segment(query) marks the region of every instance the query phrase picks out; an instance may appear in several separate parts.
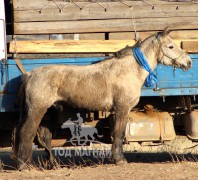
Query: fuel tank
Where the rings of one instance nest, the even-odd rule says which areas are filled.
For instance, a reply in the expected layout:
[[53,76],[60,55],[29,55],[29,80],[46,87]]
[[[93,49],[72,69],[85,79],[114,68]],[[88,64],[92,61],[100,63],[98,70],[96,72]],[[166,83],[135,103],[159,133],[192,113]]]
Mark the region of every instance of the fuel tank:
[[154,111],[153,107],[150,105],[145,105],[145,110],[141,112],[135,111],[134,111],[130,113],[130,117],[128,121],[125,133],[126,140],[127,142],[134,141],[161,141],[165,141],[174,140],[176,136],[173,123],[173,119],[169,113],[167,112],[162,112]]

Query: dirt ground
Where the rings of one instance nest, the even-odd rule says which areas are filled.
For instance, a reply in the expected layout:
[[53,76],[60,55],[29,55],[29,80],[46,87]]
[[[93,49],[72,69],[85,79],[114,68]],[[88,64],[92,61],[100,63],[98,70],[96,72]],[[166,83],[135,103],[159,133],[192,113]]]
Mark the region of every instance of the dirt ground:
[[[131,143],[127,145],[124,145],[124,151],[128,164],[123,166],[117,166],[110,162],[108,157],[95,157],[89,154],[78,155],[73,147],[60,149],[54,149],[53,153],[56,158],[60,160],[58,169],[52,170],[47,170],[44,162],[42,166],[39,158],[45,154],[42,150],[35,149],[33,154],[34,164],[29,170],[25,170],[21,172],[15,169],[15,162],[10,158],[11,154],[11,149],[0,149],[0,180],[9,179],[13,180],[14,179],[18,180],[37,179],[48,180],[52,179],[85,180],[100,180],[115,179],[119,180],[121,179],[128,180],[126,179],[149,180],[172,180],[179,180],[183,179],[198,180],[198,175],[197,171],[198,167],[198,142],[193,142],[185,137],[177,137],[176,140],[162,144],[160,142],[152,144],[147,142],[141,143]],[[111,145],[107,144],[91,144],[87,149],[93,153],[96,150],[100,150],[104,148],[106,150],[111,150]],[[71,149],[71,154],[69,153]]]
[[0,179],[41,179],[45,180],[52,179],[69,179],[73,180],[76,179],[89,180],[96,179],[94,180],[119,179],[145,179],[149,180],[165,179],[169,180],[174,179],[189,179],[193,180],[198,179],[197,169],[198,167],[196,162],[183,162],[175,164],[171,162],[154,162],[146,163],[142,162],[136,163],[131,162],[125,166],[118,166],[110,164],[104,164],[92,166],[82,167],[77,166],[72,168],[61,168],[57,170],[45,170],[41,171],[35,170],[19,172],[17,171],[4,171],[0,172]]
[[[71,179],[90,180],[95,179],[100,180],[105,179],[141,179],[152,180],[165,179],[169,180],[172,179],[176,180],[185,179],[198,179],[198,175],[197,171],[198,167],[198,147],[188,149],[188,151],[181,151],[183,145],[186,143],[185,147],[192,147],[198,143],[194,144],[189,141],[183,141],[178,144],[177,140],[177,144],[153,146],[145,146],[137,144],[133,144],[133,146],[124,146],[125,155],[128,162],[128,164],[121,166],[117,166],[112,163],[108,157],[98,157],[88,154],[83,154],[89,156],[76,156],[75,151],[77,150],[73,148],[66,148],[58,149],[61,153],[57,153],[57,149],[53,150],[53,154],[59,160],[59,167],[54,170],[47,170],[44,162],[42,166],[42,159],[45,154],[42,150],[36,150],[33,154],[34,164],[31,168],[31,170],[25,170],[21,172],[17,171],[13,161],[10,157],[11,153],[11,149],[0,149],[0,179],[14,179],[18,180],[25,179],[41,179],[45,180],[50,179]],[[71,150],[71,157],[65,155],[69,155],[68,150]],[[96,149],[96,146],[89,149]],[[97,145],[97,150],[99,149]],[[67,153],[62,153],[67,151]]]

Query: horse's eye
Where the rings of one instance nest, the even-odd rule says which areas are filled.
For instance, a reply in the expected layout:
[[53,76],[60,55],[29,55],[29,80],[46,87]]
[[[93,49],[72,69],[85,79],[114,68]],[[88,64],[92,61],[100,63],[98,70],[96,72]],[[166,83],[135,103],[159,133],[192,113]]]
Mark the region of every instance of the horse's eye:
[[173,45],[168,46],[169,49],[173,49],[174,48]]

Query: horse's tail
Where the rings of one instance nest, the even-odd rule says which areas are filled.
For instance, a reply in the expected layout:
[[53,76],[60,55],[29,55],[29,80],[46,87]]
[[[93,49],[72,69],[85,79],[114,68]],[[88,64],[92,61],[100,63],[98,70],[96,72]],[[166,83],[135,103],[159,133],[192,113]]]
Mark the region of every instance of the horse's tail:
[[25,73],[27,74],[22,75],[20,83],[20,87],[18,92],[18,96],[17,103],[20,108],[22,108],[24,104],[25,98],[25,87],[30,76],[30,73]]
[[20,140],[19,139],[19,130],[22,124],[21,121],[22,123],[22,118],[24,111],[25,108],[23,107],[25,99],[25,87],[30,76],[30,73],[25,73],[27,74],[22,75],[20,82],[20,85],[18,93],[17,102],[17,107],[19,107],[20,111],[19,123],[17,125],[14,129],[12,135],[12,144],[13,152],[12,156],[14,160],[15,159],[17,158],[18,145]]

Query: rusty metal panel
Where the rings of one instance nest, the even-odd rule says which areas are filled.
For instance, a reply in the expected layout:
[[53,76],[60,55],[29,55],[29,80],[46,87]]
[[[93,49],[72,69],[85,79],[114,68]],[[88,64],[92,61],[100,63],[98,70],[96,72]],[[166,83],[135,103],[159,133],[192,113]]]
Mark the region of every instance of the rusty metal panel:
[[132,112],[131,111],[129,120],[127,124],[125,135],[126,139],[126,141],[158,141],[171,140],[175,139],[176,136],[173,124],[173,120],[171,116],[166,112],[159,112],[147,111],[145,112]]
[[198,111],[191,111],[193,112],[186,113],[183,117],[185,129],[187,137],[192,140],[198,140]]

